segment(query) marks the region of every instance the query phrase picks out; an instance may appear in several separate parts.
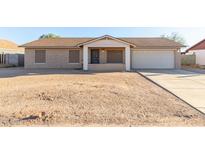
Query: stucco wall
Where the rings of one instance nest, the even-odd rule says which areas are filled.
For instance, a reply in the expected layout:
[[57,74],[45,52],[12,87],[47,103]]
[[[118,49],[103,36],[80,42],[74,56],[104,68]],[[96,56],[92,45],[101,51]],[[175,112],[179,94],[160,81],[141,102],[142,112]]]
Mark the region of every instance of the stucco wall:
[[196,64],[201,65],[205,65],[205,50],[193,50],[188,52],[191,53],[195,54],[196,58]]
[[82,50],[80,50],[80,63],[78,64],[70,64],[69,61],[69,49],[46,49],[46,63],[42,64],[36,64],[35,61],[35,49],[26,49],[25,52],[25,68],[69,68],[73,69],[78,68],[82,68],[82,60],[83,62],[82,55]]
[[175,68],[177,69],[181,69],[181,53],[179,52],[177,52],[177,50],[174,52],[175,56]]

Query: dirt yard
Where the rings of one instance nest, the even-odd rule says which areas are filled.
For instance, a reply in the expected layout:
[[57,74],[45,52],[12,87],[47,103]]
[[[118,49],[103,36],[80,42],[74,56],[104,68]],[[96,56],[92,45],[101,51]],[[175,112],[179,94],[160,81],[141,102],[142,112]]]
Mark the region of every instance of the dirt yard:
[[136,73],[117,72],[113,73],[97,73],[89,72],[85,73],[81,71],[55,70],[41,70],[7,69],[0,69],[0,126],[205,126],[205,116],[181,101],[174,96],[152,83]]

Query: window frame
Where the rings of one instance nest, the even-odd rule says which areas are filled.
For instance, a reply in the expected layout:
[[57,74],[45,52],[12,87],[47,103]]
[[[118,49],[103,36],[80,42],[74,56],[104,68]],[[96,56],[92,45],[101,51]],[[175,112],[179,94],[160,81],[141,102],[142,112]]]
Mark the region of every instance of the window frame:
[[[35,55],[34,59],[34,63],[37,64],[46,64],[46,50],[44,49],[37,49],[37,50],[36,49],[34,53],[35,53],[34,57]],[[45,52],[45,62],[36,62],[36,51],[43,51]]]
[[[80,64],[80,49],[69,49],[68,63],[71,64]],[[74,52],[78,51],[79,53],[79,58],[78,62],[70,62],[70,51],[76,51]]]

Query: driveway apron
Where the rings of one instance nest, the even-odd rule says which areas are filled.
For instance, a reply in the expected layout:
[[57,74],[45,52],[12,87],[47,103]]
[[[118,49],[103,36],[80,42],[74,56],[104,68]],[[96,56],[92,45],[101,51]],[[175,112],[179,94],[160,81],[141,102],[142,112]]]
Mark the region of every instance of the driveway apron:
[[204,113],[205,113],[205,74],[201,73],[188,71],[184,70],[139,70],[138,72],[150,79],[161,86],[173,93],[188,103]]

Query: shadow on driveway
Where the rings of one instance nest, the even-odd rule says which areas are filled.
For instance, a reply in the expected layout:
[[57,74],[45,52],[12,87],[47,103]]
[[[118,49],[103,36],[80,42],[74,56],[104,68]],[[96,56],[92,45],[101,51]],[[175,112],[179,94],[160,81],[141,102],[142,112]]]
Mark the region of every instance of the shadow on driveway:
[[192,72],[203,74],[205,74],[205,69],[191,68],[186,68],[186,67],[182,69]]

